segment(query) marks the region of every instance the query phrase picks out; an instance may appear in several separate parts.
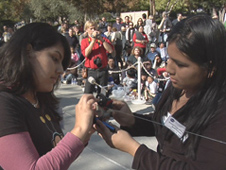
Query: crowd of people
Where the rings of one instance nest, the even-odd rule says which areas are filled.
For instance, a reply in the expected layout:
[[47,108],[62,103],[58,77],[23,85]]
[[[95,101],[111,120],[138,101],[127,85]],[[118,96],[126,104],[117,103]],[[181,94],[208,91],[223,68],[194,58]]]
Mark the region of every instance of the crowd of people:
[[[117,87],[124,86],[125,89],[129,89],[133,97],[136,97],[137,85],[138,80],[136,64],[138,57],[141,57],[141,61],[143,62],[143,67],[141,71],[143,76],[142,81],[142,97],[147,101],[146,103],[154,106],[160,97],[158,92],[164,90],[167,83],[167,76],[165,68],[168,58],[167,49],[168,45],[167,38],[172,28],[185,17],[180,13],[177,14],[177,18],[171,20],[166,12],[163,12],[160,24],[156,23],[154,18],[152,15],[148,16],[145,13],[134,23],[129,16],[125,16],[124,19],[117,17],[114,23],[108,23],[105,17],[103,17],[96,22],[92,21],[88,21],[84,25],[77,20],[71,25],[65,18],[57,29],[67,40],[71,49],[71,63],[69,67],[75,69],[67,70],[65,71],[61,78],[62,83],[70,84],[75,82],[79,85],[85,86],[84,91],[86,93],[92,93],[97,90],[98,94],[101,90],[93,85],[86,81],[88,77],[92,76],[100,86],[108,86],[108,95],[110,95],[113,90],[117,90]],[[124,83],[124,79],[129,78],[127,68],[133,66],[131,69],[135,69],[135,80],[131,88],[128,87],[128,84]],[[4,27],[3,39],[7,42],[12,35],[11,28]],[[108,60],[114,60],[114,71],[110,74],[108,73],[109,67]],[[84,78],[80,78],[81,70],[85,70],[86,75]],[[154,79],[152,86],[148,85],[148,79]],[[112,79],[112,75],[118,76],[120,80]],[[152,98],[148,94],[152,91]],[[95,38],[94,38],[96,34],[101,35]],[[89,53],[87,53],[87,47],[89,47]],[[99,66],[93,62],[99,62]],[[130,94],[127,90],[126,94]],[[105,46],[109,46],[106,49]],[[93,31],[95,35],[93,36]]]
[[[104,17],[99,22],[87,21],[82,28],[77,21],[71,26],[66,22],[62,23],[57,29],[46,23],[34,23],[28,24],[14,32],[0,49],[0,116],[0,154],[0,169],[39,169],[67,169],[70,165],[79,155],[88,143],[91,136],[96,130],[109,146],[130,154],[134,157],[132,169],[225,169],[226,149],[226,137],[225,133],[226,127],[226,90],[225,66],[226,58],[226,32],[222,23],[205,14],[192,15],[184,20],[179,13],[177,19],[172,22],[164,11],[160,25],[156,24],[152,15],[147,18],[144,14],[134,26],[127,15],[124,22],[118,17],[113,25],[107,23]],[[99,120],[93,121],[98,116],[98,99],[92,95],[95,89],[96,83],[103,87],[108,85],[113,89],[122,85],[128,95],[136,95],[138,72],[141,71],[141,91],[148,104],[154,104],[155,110],[154,114],[142,115],[131,112],[125,101],[112,100],[111,116],[119,123],[120,127],[115,127],[116,131],[112,132]],[[68,67],[79,66],[79,62],[86,71],[86,77],[84,93],[75,109],[75,125],[71,131],[64,135],[60,126],[61,116],[58,109],[59,102],[54,94],[55,89],[61,81],[66,83],[78,77],[78,70],[68,71]],[[134,140],[131,136],[156,136],[158,143],[157,153]],[[139,57],[142,62],[142,70],[137,70],[136,63]],[[93,76],[95,83],[86,80]],[[98,95],[102,89],[98,88]],[[117,72],[124,69],[127,71]]]
[[[108,86],[109,96],[111,93],[112,89],[118,89],[115,87],[123,86],[127,89],[128,84],[123,83],[125,78],[128,78],[128,71],[124,71],[137,62],[139,56],[146,67],[142,69],[142,72],[146,72],[146,78],[142,84],[143,91],[142,92],[142,96],[147,100],[147,104],[152,104],[151,99],[158,93],[159,88],[164,89],[164,87],[159,87],[159,85],[158,78],[166,78],[169,76],[164,73],[168,57],[167,50],[167,36],[174,25],[182,20],[182,15],[179,13],[177,19],[171,21],[166,13],[163,13],[160,25],[156,24],[153,16],[151,14],[148,18],[145,13],[134,23],[131,21],[129,16],[125,16],[124,21],[120,17],[116,17],[115,23],[108,23],[105,17],[101,18],[98,22],[88,21],[83,25],[79,24],[77,20],[70,26],[67,21],[63,23],[58,27],[58,31],[67,38],[70,46],[73,47],[75,52],[79,59],[80,60],[75,63],[80,64],[85,58],[85,62],[78,68],[85,68],[87,74],[86,78],[91,76],[95,78],[96,82],[102,86]],[[85,79],[80,83],[85,85],[84,93],[92,93],[96,90],[95,85],[91,84]],[[147,97],[147,91],[150,91],[150,85],[146,86],[148,77],[152,77],[155,83],[152,91],[153,93],[152,97]],[[62,80],[63,83],[70,83],[73,78],[78,78],[78,71],[74,71],[75,75],[70,73],[70,76],[64,76]],[[114,66],[116,73],[107,74],[109,65],[108,60],[114,60]],[[138,79],[136,66],[129,69],[135,69],[135,83],[130,90],[131,93],[137,90],[137,79]],[[115,74],[119,77],[119,81],[115,79],[111,82],[113,74]],[[150,61],[151,69],[147,62]],[[98,67],[96,63],[100,62]],[[101,92],[99,88],[97,92]],[[122,72],[116,72],[120,70]],[[162,84],[166,84],[166,81]]]
[[[165,68],[167,64],[168,56],[167,50],[168,46],[168,40],[167,42],[168,35],[176,24],[185,18],[181,13],[177,13],[177,18],[171,20],[166,12],[163,12],[160,24],[156,24],[154,17],[151,15],[147,17],[144,13],[136,22],[132,22],[130,17],[128,15],[123,19],[117,16],[114,23],[108,23],[105,17],[103,17],[97,22],[89,21],[83,25],[76,20],[74,24],[70,25],[66,22],[62,23],[58,28],[58,31],[67,38],[70,46],[74,48],[74,54],[79,58],[76,62],[72,56],[73,67],[81,63],[85,59],[85,63],[73,72],[71,70],[69,76],[65,76],[62,82],[71,83],[73,79],[77,79],[79,75],[78,72],[82,68],[86,69],[87,77],[81,81],[81,79],[77,80],[78,84],[85,86],[84,91],[86,93],[93,93],[96,89],[94,85],[85,80],[90,76],[94,77],[97,83],[103,86],[108,86],[109,96],[114,89],[115,91],[118,87],[123,86],[128,89],[128,85],[122,81],[129,77],[127,69],[137,62],[138,57],[140,57],[144,65],[141,71],[143,75],[142,84],[142,97],[147,101],[146,104],[150,104],[154,107],[156,104],[163,91],[166,87],[168,75]],[[115,66],[114,66],[116,73],[107,74],[109,65],[107,61],[114,59]],[[137,90],[137,86],[133,84],[130,90],[131,94],[136,97],[136,93],[133,92]],[[87,47],[92,45],[94,44],[90,50],[90,55],[86,53]],[[138,79],[137,72],[137,68],[133,67],[136,71],[135,80],[136,84]],[[115,74],[119,77],[119,81],[111,77]],[[153,79],[152,86],[148,85],[151,79]],[[99,61],[102,64],[99,66],[94,63]],[[94,38],[93,33],[101,36]],[[110,45],[112,49],[106,48],[104,47]],[[152,90],[152,95],[147,95],[151,92]],[[98,93],[101,91],[97,88]]]

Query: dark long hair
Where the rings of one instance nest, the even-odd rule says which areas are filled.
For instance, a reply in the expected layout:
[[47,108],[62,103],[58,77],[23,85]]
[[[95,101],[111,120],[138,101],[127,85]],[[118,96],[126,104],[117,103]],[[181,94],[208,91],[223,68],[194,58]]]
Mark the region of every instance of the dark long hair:
[[[179,121],[185,125],[187,131],[202,134],[203,130],[208,126],[211,119],[220,113],[220,109],[223,103],[226,99],[226,75],[225,77],[226,69],[226,31],[223,25],[218,20],[214,20],[210,17],[204,14],[201,14],[192,16],[178,23],[173,29],[169,35],[168,39],[169,43],[176,43],[177,48],[188,56],[190,60],[196,63],[201,67],[208,69],[208,74],[213,76],[206,77],[206,81],[203,87],[193,96],[189,100],[174,116]],[[171,108],[173,100],[179,100],[182,90],[177,89],[172,86],[170,86],[165,93],[156,108],[155,119],[160,122],[163,115],[172,109]],[[195,160],[195,154],[198,144],[200,138],[190,134],[189,137],[185,143],[187,150],[187,156],[191,156]],[[173,133],[169,132],[164,139],[169,140]],[[157,129],[156,133],[158,133]]]
[[[53,46],[57,44],[57,43],[61,43],[64,49],[64,58],[62,62],[63,69],[66,70],[70,62],[71,52],[67,41],[64,36],[58,33],[56,29],[48,24],[44,23],[33,23],[25,26],[16,31],[8,42],[3,45],[0,49],[0,91],[7,91],[14,94],[19,95],[23,94],[29,90],[33,91],[35,90],[34,77],[34,72],[30,62],[29,61],[29,54],[26,47],[30,44],[34,51],[40,51]],[[53,92],[46,93],[36,93],[41,106],[48,107],[51,111],[56,110],[59,103]],[[53,87],[56,88],[59,82]]]

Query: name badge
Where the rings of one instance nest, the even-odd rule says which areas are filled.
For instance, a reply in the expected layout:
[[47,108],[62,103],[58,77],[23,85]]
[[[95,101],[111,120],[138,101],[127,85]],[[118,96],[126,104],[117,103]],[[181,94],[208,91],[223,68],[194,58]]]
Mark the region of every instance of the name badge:
[[179,122],[174,118],[171,116],[169,116],[166,120],[164,124],[168,129],[169,129],[176,135],[180,138],[182,138],[183,134],[184,135],[186,127]]

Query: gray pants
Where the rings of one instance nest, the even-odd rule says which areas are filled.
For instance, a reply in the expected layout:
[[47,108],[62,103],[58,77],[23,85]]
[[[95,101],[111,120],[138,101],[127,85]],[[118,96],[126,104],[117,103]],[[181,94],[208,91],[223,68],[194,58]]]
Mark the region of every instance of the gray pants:
[[[95,90],[95,85],[91,84],[88,82],[88,78],[91,76],[96,80],[97,84],[100,84],[102,86],[107,86],[108,80],[108,70],[107,68],[99,69],[89,69],[88,67],[88,76],[87,80],[85,84],[85,88],[84,93],[92,94]],[[101,90],[98,86],[97,94],[99,94]]]

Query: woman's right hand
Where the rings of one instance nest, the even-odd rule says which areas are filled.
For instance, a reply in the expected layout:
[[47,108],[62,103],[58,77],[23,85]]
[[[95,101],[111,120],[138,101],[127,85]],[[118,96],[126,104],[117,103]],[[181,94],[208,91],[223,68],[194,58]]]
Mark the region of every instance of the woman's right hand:
[[113,110],[112,115],[115,120],[122,126],[126,126],[128,127],[132,126],[135,122],[135,119],[129,107],[126,102],[117,100],[113,100]]
[[94,117],[96,113],[96,107],[95,109],[97,99],[92,95],[90,94],[84,94],[81,98],[79,102],[76,106],[76,112],[75,117],[76,115],[75,125],[71,132],[72,133],[81,139],[81,141],[85,144],[87,143],[90,137],[95,130],[92,128],[93,124]]

